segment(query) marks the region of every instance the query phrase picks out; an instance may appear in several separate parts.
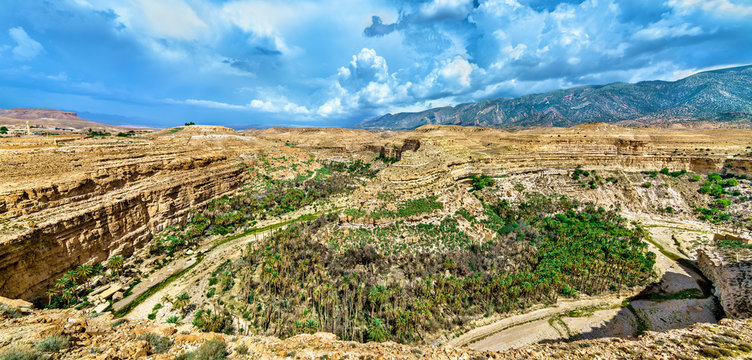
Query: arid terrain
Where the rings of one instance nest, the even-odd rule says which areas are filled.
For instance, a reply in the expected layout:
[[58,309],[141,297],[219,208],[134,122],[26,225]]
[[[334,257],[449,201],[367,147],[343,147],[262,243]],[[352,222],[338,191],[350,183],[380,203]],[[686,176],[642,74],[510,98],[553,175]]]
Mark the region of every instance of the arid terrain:
[[374,131],[334,128],[282,128],[235,130],[217,126],[186,126],[119,137],[87,134],[0,137],[0,304],[0,354],[47,352],[45,341],[62,343],[53,358],[117,358],[195,356],[211,346],[224,347],[231,358],[567,358],[635,359],[746,358],[752,356],[752,257],[752,129],[680,130],[620,127],[602,123],[587,123],[568,128],[527,128],[519,131],[429,124],[410,131]]

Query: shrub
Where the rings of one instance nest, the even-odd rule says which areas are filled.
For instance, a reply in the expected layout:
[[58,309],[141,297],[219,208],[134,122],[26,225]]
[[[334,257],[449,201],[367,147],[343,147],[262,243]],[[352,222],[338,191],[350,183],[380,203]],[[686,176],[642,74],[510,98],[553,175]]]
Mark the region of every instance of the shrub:
[[144,333],[138,337],[138,340],[143,340],[147,341],[150,345],[153,352],[159,354],[164,353],[168,351],[172,345],[172,341],[168,337],[162,336],[152,333]]
[[17,318],[22,316],[22,315],[18,309],[14,307],[9,307],[2,304],[0,304],[0,313],[5,313],[8,317],[13,318]]
[[177,357],[176,360],[221,360],[226,359],[228,354],[225,341],[215,339],[204,343],[195,351],[183,354]]
[[248,353],[248,347],[245,345],[241,345],[235,348],[235,352],[236,352],[241,355],[244,355]]
[[698,174],[692,174],[692,175],[689,181],[693,182],[697,182],[701,180],[701,176]]
[[652,183],[645,181],[647,182],[644,182],[641,186],[644,188],[650,188],[652,187]]
[[50,336],[35,345],[35,349],[45,352],[54,353],[67,348],[70,346],[70,338],[67,336]]
[[36,350],[32,349],[10,348],[0,352],[0,360],[37,360],[44,359],[43,354]]
[[486,175],[482,175],[478,176],[474,175],[469,178],[473,181],[472,182],[473,190],[480,190],[484,188],[485,187],[492,186],[496,183],[495,182],[492,178]]
[[726,199],[719,198],[714,201],[714,207],[721,209],[724,209],[731,205],[731,203],[732,202]]
[[179,324],[180,322],[180,318],[177,316],[173,316],[175,315],[171,316],[166,320],[167,323],[174,324]]

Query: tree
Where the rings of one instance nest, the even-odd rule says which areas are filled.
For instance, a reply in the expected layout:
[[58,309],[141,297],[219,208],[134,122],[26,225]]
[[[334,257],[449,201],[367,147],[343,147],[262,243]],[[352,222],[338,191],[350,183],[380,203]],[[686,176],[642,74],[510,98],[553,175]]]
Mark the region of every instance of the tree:
[[172,303],[173,309],[175,309],[180,310],[184,317],[185,315],[184,309],[190,304],[190,298],[187,293],[182,293],[175,298]]
[[87,280],[94,272],[93,266],[86,264],[79,266],[76,271],[77,274],[80,279]]
[[0,134],[7,134],[8,130],[8,128],[4,126],[3,126],[1,127],[0,128]]
[[120,270],[122,267],[124,263],[124,261],[123,257],[119,255],[115,255],[108,260],[108,268],[112,269],[114,271],[119,275],[120,274]]
[[187,122],[186,121],[185,126],[188,126],[195,125],[195,122]]

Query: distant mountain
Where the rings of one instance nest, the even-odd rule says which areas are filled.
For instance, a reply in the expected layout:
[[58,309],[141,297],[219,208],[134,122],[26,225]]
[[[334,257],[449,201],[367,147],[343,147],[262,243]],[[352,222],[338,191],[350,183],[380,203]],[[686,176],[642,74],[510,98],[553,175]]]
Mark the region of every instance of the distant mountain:
[[27,120],[31,128],[55,131],[88,131],[89,128],[95,131],[101,131],[115,133],[122,131],[126,131],[133,128],[128,127],[107,125],[86,120],[79,117],[76,113],[72,112],[50,109],[24,108],[15,108],[13,109],[0,109],[0,126],[5,126],[12,130],[25,131]]
[[449,107],[434,108],[422,112],[389,114],[361,122],[358,127],[374,129],[411,129],[428,124],[446,124],[470,126],[510,127],[525,126],[571,126],[588,122],[604,122],[627,126],[694,127],[750,127],[752,123],[752,65],[698,73],[677,81],[646,81],[633,84],[625,83],[616,83],[600,86],[584,86],[512,98],[495,98]]

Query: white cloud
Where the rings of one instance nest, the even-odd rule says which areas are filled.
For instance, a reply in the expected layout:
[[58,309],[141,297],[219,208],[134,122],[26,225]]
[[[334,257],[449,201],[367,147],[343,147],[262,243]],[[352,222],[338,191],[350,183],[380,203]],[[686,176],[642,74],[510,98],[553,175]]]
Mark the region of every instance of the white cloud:
[[445,82],[447,84],[454,88],[462,88],[469,87],[471,83],[471,79],[470,78],[473,68],[467,60],[456,56],[452,61],[445,64],[439,72],[440,76]]
[[728,0],[669,0],[668,4],[685,14],[694,11],[700,11],[714,14],[720,16],[726,16],[738,18],[742,18],[752,15],[752,5],[747,1],[740,1],[747,4],[736,4]]
[[[208,100],[194,99],[187,99],[182,102],[189,105],[211,108],[224,109],[230,109],[239,110],[246,109],[245,106],[229,104],[225,103]],[[180,100],[176,102],[181,103]]]
[[261,111],[273,113],[282,113],[303,115],[311,113],[307,107],[290,102],[285,99],[265,100],[254,99],[250,102],[249,107]]
[[333,98],[327,101],[327,102],[320,106],[317,112],[320,116],[327,117],[334,115],[338,115],[343,113],[344,109],[342,105],[341,99],[337,97],[338,98]]
[[433,0],[433,1],[423,4],[420,8],[419,14],[422,20],[434,20],[441,19],[441,20],[448,19],[461,20],[465,18],[472,8],[473,2],[472,0]]
[[30,60],[40,54],[44,49],[41,44],[30,37],[22,27],[9,28],[9,36],[16,42],[16,46],[12,50],[15,59],[20,60]]
[[664,19],[656,23],[650,24],[649,26],[638,31],[634,34],[634,38],[640,40],[655,40],[680,37],[683,36],[695,36],[703,33],[702,29],[698,26],[692,26],[686,23],[678,24],[672,24],[668,21]]
[[189,40],[195,39],[203,32],[207,30],[207,26],[198,16],[192,7],[186,3],[180,0],[163,0],[159,1],[147,0],[140,0],[140,5],[142,9],[145,22],[154,37],[160,37]]

